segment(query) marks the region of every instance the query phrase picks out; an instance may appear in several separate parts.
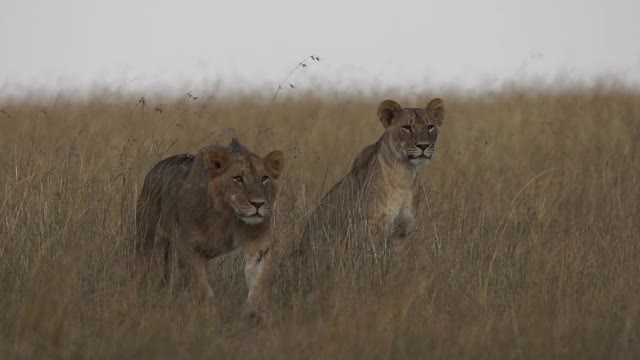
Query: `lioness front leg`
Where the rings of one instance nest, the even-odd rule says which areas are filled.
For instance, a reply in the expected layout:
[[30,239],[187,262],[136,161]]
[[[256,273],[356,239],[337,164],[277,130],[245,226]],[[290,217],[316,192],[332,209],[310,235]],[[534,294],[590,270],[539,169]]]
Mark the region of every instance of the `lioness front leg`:
[[252,317],[259,315],[258,313],[264,310],[264,307],[268,305],[268,288],[269,274],[272,255],[267,236],[258,239],[251,239],[240,242],[240,245],[244,253],[245,268],[244,270],[245,278],[248,289],[248,295],[246,301],[246,311]]
[[408,246],[407,237],[414,233],[416,228],[416,221],[413,215],[413,212],[409,210],[402,210],[397,219],[395,228],[393,232],[390,247],[394,255],[400,259],[406,259],[409,254],[408,251],[410,247]]
[[393,232],[393,237],[405,238],[410,235],[415,231],[416,227],[416,223],[415,218],[411,209],[403,209],[400,213],[397,219],[397,224]]

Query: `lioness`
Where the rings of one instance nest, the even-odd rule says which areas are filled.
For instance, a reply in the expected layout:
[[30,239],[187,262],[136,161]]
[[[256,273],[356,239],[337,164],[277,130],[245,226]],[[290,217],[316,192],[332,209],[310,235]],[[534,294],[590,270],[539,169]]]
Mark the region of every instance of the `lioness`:
[[332,249],[353,245],[347,238],[362,238],[361,230],[368,230],[366,235],[377,237],[378,242],[371,242],[372,246],[379,246],[373,252],[380,253],[387,249],[389,239],[394,236],[405,237],[415,229],[415,213],[419,195],[416,177],[419,168],[430,163],[433,155],[445,112],[443,100],[436,98],[429,102],[426,108],[404,108],[392,100],[384,100],[378,105],[377,114],[385,130],[378,141],[364,148],[356,157],[349,172],[338,183],[333,186],[317,205],[308,219],[301,242],[299,252],[303,254],[311,253],[325,241],[333,242]]
[[143,258],[158,256],[164,260],[164,279],[170,283],[173,255],[177,258],[180,284],[192,293],[195,300],[208,302],[213,311],[213,294],[206,277],[205,268],[207,261],[240,247],[245,255],[245,277],[249,292],[246,301],[251,315],[259,310],[265,295],[265,278],[271,260],[270,243],[270,218],[279,189],[278,178],[284,167],[283,152],[275,150],[263,158],[249,151],[234,138],[228,147],[218,146],[203,147],[196,155],[188,154],[172,156],[157,163],[147,174],[137,204],[138,251]]

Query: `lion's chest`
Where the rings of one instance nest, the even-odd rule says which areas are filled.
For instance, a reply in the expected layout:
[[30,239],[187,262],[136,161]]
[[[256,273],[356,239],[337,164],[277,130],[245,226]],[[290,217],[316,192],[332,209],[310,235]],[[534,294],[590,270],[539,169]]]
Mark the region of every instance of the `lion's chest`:
[[413,193],[409,190],[396,190],[387,194],[387,195],[383,202],[382,207],[383,216],[387,219],[387,221],[390,225],[397,221],[398,217],[399,217],[408,210],[410,210],[413,198]]
[[200,253],[204,255],[206,258],[211,259],[232,251],[238,247],[236,236],[230,231],[219,231],[222,229],[208,229],[205,236],[202,237],[203,241],[200,245]]

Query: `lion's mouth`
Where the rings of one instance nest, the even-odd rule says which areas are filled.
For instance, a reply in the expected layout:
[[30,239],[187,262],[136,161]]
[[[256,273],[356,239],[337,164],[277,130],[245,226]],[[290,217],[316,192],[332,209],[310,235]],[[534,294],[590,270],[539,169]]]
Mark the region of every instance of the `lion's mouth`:
[[240,220],[247,224],[256,224],[260,223],[264,220],[264,216],[260,214],[256,212],[250,215],[246,215],[244,214],[240,216]]
[[418,160],[422,159],[431,160],[432,156],[432,154],[427,155],[425,154],[420,154],[422,155],[415,156],[411,155],[409,156],[409,160]]

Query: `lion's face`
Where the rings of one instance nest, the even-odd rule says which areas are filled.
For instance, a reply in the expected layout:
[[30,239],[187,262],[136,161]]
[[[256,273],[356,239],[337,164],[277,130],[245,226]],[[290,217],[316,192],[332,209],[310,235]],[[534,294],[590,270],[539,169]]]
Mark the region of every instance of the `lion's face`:
[[378,110],[378,115],[385,129],[385,134],[388,138],[388,143],[397,159],[413,165],[429,164],[434,153],[439,131],[444,119],[444,104],[441,99],[437,98],[430,102],[425,109],[417,108],[403,108],[396,102],[392,100],[386,100],[380,103]]
[[275,150],[263,158],[250,152],[234,139],[229,147],[214,147],[204,150],[205,167],[209,176],[212,193],[222,198],[224,205],[234,212],[238,219],[246,224],[253,225],[262,223],[271,214],[276,196],[279,191],[277,180],[281,173],[284,165],[283,152]]

